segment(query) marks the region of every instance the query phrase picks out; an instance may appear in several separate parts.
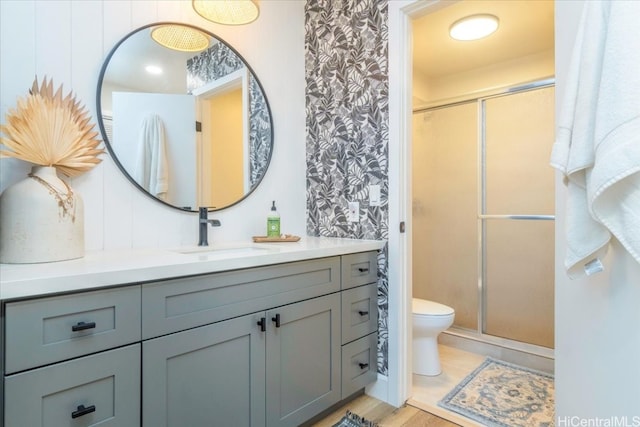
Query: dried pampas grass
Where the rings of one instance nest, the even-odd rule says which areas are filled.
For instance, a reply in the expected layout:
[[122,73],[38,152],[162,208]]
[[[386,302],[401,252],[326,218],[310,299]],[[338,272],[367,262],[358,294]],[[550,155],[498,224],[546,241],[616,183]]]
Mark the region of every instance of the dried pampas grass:
[[0,132],[6,136],[0,138],[0,142],[6,149],[0,150],[0,157],[12,157],[42,166],[53,166],[63,174],[70,177],[86,172],[102,161],[96,157],[105,151],[97,148],[102,140],[96,138],[98,132],[93,130],[96,124],[89,124],[90,118],[87,112],[71,93],[62,98],[62,84],[54,94],[52,81],[45,78],[40,88],[36,77],[28,97],[18,99],[16,109],[9,109],[6,115],[6,124],[0,126]]

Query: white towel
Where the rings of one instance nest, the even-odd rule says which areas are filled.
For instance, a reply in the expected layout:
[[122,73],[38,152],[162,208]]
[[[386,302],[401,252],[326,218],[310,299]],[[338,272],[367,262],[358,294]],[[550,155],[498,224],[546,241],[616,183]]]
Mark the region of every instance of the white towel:
[[573,278],[596,271],[591,269],[606,252],[612,234],[616,237],[630,254],[640,263],[640,34],[638,26],[640,15],[640,1],[586,1],[585,7],[575,45],[551,160],[551,165],[563,172],[568,189],[566,217],[567,249],[565,264],[569,276]]
[[168,165],[166,153],[164,127],[162,121],[159,116],[155,114],[151,114],[143,119],[140,130],[138,140],[138,149],[136,166],[134,175],[134,179],[147,191],[159,199],[164,200],[169,187],[169,182]]

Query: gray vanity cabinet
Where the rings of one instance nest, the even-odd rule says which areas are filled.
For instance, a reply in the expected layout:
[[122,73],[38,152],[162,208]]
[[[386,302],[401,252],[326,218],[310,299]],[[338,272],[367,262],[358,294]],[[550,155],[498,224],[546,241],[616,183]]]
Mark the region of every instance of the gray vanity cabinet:
[[341,297],[341,257],[319,259],[147,283],[142,286],[142,363],[143,427],[219,426],[283,427],[298,425],[340,400]]
[[0,421],[5,427],[72,426],[181,427],[217,426],[250,427],[286,427],[300,425],[376,379],[377,306],[376,252],[366,252],[182,277],[97,290],[3,302],[0,311],[0,371],[2,375]]
[[265,313],[259,313],[241,317],[149,340],[143,342],[142,367],[143,401],[143,426],[151,427],[180,426],[212,426],[263,427],[265,416],[265,335],[258,324]]
[[274,309],[267,312],[267,318],[271,323],[266,344],[267,426],[297,426],[340,400],[341,391],[340,346],[340,293],[333,294]]
[[255,427],[274,426],[296,426],[340,400],[340,294],[332,294],[213,324],[144,341],[142,361],[143,406],[143,427],[213,426]]

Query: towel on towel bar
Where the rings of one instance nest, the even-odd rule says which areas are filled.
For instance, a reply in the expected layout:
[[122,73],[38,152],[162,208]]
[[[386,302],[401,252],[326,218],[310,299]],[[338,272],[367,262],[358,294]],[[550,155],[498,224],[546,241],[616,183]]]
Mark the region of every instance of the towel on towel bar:
[[640,16],[640,1],[587,1],[585,6],[567,79],[566,91],[560,113],[556,139],[551,158],[551,165],[563,173],[568,195],[566,212],[567,248],[565,266],[570,277],[575,278],[589,272],[589,263],[605,255],[612,235],[616,237],[630,254],[640,263],[640,40],[637,21]]

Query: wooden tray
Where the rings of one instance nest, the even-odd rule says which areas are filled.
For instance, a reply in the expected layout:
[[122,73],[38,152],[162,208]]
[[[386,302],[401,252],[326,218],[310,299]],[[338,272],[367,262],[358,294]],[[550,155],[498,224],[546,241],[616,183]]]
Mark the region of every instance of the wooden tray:
[[284,236],[277,237],[257,236],[253,236],[253,241],[257,243],[278,242],[296,242],[302,239],[298,236],[292,235],[282,235]]

